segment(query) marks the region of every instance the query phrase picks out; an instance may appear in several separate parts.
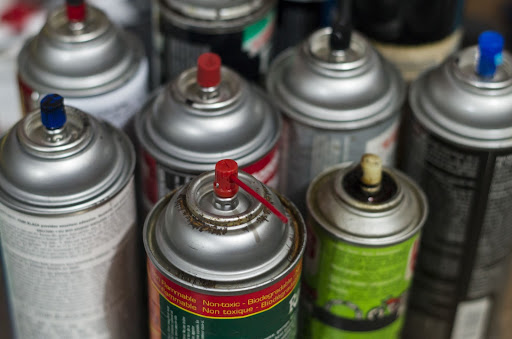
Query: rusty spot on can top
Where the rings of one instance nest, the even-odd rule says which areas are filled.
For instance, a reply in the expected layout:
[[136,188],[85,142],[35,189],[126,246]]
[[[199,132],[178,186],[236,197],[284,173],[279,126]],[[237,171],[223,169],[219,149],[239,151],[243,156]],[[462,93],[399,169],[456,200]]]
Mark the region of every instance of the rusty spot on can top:
[[223,235],[227,233],[227,228],[225,227],[215,225],[207,224],[202,221],[197,219],[187,206],[186,201],[186,194],[180,194],[176,200],[176,206],[190,225],[195,229],[199,230],[201,232],[205,231],[214,234],[219,235]]
[[182,271],[177,271],[176,276],[180,279],[192,285],[208,288],[213,288],[216,286],[216,282],[209,280],[199,278],[188,274]]

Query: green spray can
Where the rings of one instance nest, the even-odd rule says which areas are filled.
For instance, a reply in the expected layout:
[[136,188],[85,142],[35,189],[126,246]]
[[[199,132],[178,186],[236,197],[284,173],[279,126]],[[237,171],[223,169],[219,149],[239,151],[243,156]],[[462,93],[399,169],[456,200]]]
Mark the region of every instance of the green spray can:
[[372,154],[365,154],[359,164],[345,163],[331,167],[314,179],[307,192],[308,224],[308,243],[305,255],[303,298],[304,333],[307,338],[380,339],[399,338],[404,319],[408,291],[412,278],[421,229],[427,216],[428,208],[425,196],[421,189],[405,175],[391,168],[383,168],[381,158]]

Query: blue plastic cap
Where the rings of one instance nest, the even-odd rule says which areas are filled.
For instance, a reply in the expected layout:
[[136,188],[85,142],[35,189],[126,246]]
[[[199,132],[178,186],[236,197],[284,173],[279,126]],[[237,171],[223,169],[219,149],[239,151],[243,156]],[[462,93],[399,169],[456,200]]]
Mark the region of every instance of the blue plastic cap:
[[41,120],[43,124],[47,129],[51,130],[58,129],[63,127],[66,121],[66,115],[64,107],[63,99],[64,98],[57,94],[47,94],[41,101],[40,106],[41,116]]
[[501,64],[503,60],[502,55],[504,44],[504,39],[502,35],[497,32],[491,31],[486,31],[481,33],[478,40],[480,54],[480,58],[478,64],[477,71],[479,76],[486,77],[493,77],[496,72],[496,68]]

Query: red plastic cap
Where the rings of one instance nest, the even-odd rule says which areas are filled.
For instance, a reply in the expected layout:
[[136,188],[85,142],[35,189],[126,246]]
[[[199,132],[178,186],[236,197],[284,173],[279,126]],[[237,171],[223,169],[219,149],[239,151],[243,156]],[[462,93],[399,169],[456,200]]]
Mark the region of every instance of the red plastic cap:
[[66,8],[68,20],[74,22],[80,22],[85,20],[86,8],[84,0],[67,0],[66,3]]
[[216,163],[215,170],[214,192],[218,197],[223,198],[230,198],[234,196],[239,190],[239,186],[231,180],[231,176],[238,178],[238,166],[236,161],[229,159],[225,159]]
[[220,83],[221,79],[221,60],[220,56],[214,53],[204,53],[198,58],[197,65],[197,81],[199,86],[207,88],[216,86]]

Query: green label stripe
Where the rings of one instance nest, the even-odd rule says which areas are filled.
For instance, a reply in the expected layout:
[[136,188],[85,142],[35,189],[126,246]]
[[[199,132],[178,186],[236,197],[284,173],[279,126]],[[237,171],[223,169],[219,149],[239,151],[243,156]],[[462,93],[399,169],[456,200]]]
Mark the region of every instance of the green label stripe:
[[256,54],[266,43],[270,41],[275,27],[275,11],[273,10],[260,20],[244,29],[242,39],[242,49],[249,52],[251,54]]
[[313,320],[307,325],[312,338],[334,338],[341,335],[347,339],[374,339],[397,338],[401,329],[408,291],[411,281],[418,244],[418,235],[402,243],[386,247],[363,247],[350,244],[334,239],[316,224],[309,230],[308,247],[306,251],[304,277],[306,285],[306,296],[311,305]]
[[162,338],[166,339],[185,338],[290,338],[295,337],[296,329],[300,277],[302,266],[301,261],[283,278],[263,289],[240,295],[209,295],[190,290],[176,283],[161,273],[148,259],[150,325],[151,339]]
[[189,313],[169,303],[166,299],[160,296],[161,339],[172,339],[183,338],[198,339],[202,338],[215,339],[238,338],[254,339],[258,338],[287,339],[296,337],[297,317],[297,305],[299,293],[299,288],[297,285],[295,289],[286,299],[271,310],[244,318],[226,319],[217,319],[201,317],[197,315]]

